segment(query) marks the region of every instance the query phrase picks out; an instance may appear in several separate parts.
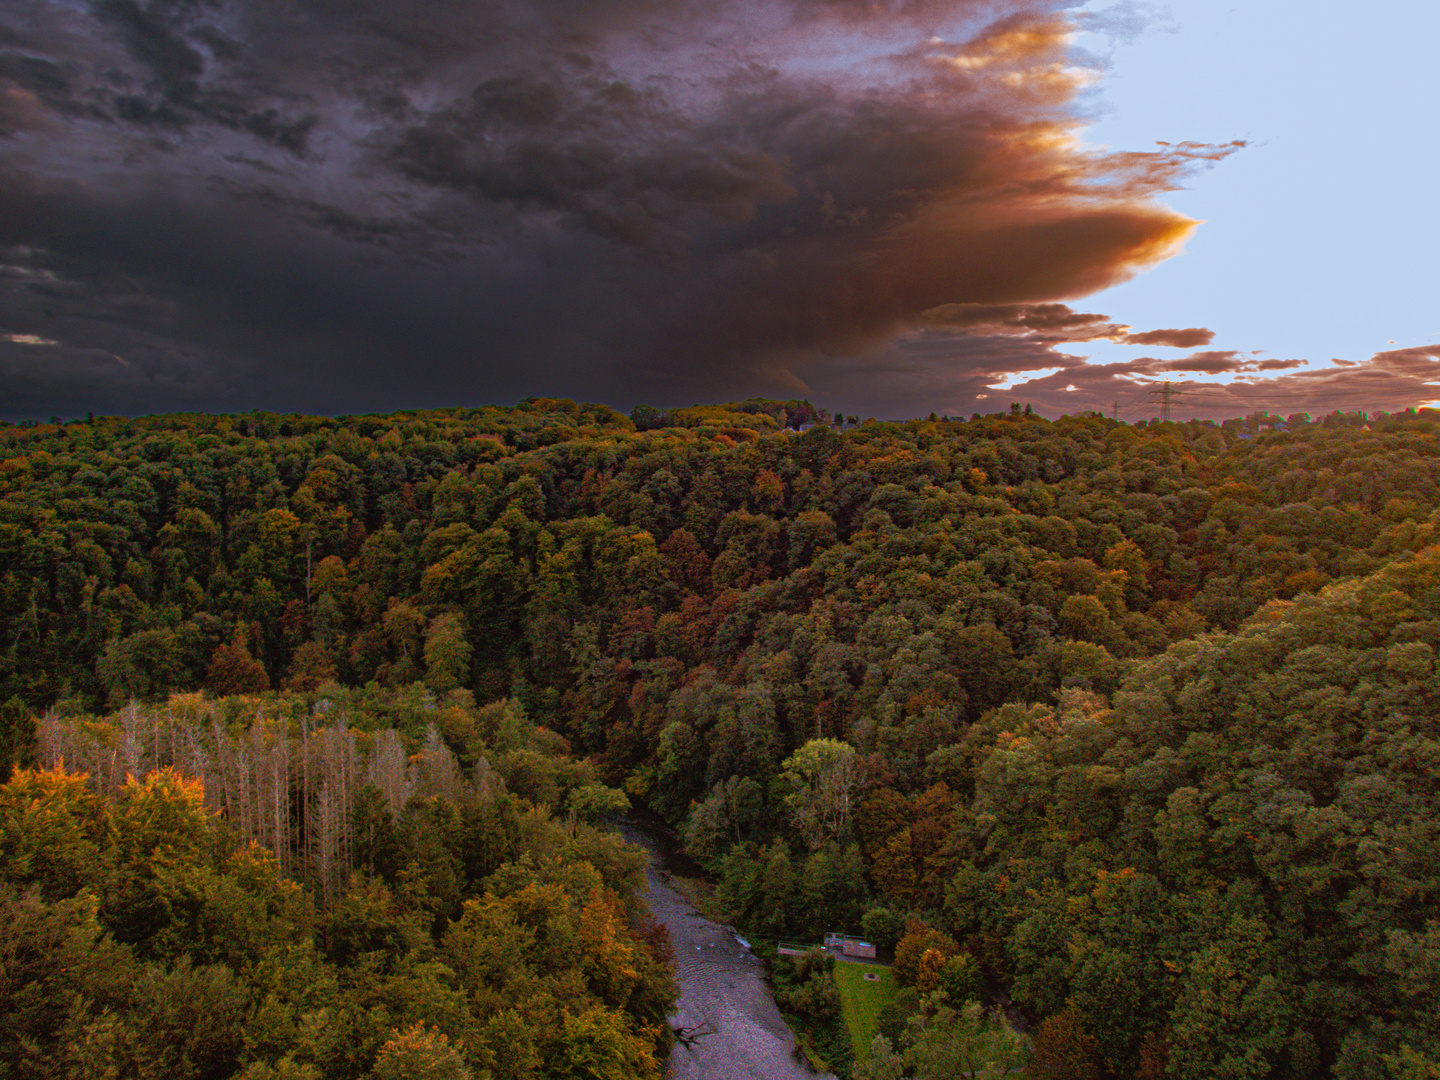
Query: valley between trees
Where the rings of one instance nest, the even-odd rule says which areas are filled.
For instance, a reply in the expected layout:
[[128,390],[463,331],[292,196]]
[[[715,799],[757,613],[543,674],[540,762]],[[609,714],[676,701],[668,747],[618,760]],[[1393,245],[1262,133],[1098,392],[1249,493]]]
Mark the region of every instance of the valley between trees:
[[[186,1023],[167,1002],[214,997],[214,1049],[184,1050],[191,1076],[384,1076],[392,1060],[432,1062],[436,1076],[646,1075],[667,1049],[665,943],[636,902],[639,856],[587,822],[639,802],[667,817],[713,876],[719,912],[761,940],[848,930],[895,949],[901,993],[865,1054],[848,1045],[824,965],[782,972],[779,1000],[843,1075],[924,1078],[1021,1068],[1036,1077],[1433,1077],[1440,1059],[1440,856],[1435,651],[1440,645],[1440,418],[1428,411],[1387,417],[1123,426],[1097,415],[1049,421],[1023,414],[830,427],[807,403],[755,401],[625,417],[605,407],[534,398],[518,406],[357,417],[173,416],[0,429],[0,751],[17,767],[65,763],[66,772],[20,772],[4,793],[0,856],[13,972],[0,995],[16,1075],[70,1075],[96,1046],[137,1076]],[[346,1024],[362,1033],[350,1057],[325,1041]],[[1013,1001],[1026,1033],[991,1008],[996,993]]]

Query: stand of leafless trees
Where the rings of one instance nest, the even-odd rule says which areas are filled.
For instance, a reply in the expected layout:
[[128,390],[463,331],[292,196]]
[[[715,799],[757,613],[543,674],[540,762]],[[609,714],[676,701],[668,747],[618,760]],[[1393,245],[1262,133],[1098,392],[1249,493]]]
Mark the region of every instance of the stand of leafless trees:
[[367,784],[377,789],[391,814],[397,817],[412,798],[443,797],[455,802],[470,794],[486,797],[504,791],[503,781],[482,757],[469,781],[433,726],[418,753],[408,755],[402,735],[393,730],[362,732],[346,726],[343,715],[313,715],[284,721],[258,713],[248,724],[226,723],[200,695],[175,695],[167,704],[149,707],[132,704],[106,720],[77,720],[46,716],[38,725],[37,765],[86,774],[101,795],[117,796],[131,777],[138,779],[165,766],[203,780],[206,805],[223,815],[235,832],[274,851],[283,873],[311,888],[322,907],[339,897],[355,864],[352,832],[355,798]]

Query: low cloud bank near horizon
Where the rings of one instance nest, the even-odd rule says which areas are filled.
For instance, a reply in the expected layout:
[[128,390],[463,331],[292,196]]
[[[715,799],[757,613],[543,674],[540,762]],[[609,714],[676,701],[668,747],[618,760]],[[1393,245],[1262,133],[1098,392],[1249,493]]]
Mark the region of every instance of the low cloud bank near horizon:
[[[1063,351],[1067,343],[1097,340],[1080,330],[1073,339],[1061,332],[965,335],[931,329],[911,333],[899,342],[865,356],[831,363],[819,379],[843,395],[867,387],[885,387],[866,415],[911,417],[931,412],[959,416],[1008,410],[1012,403],[1026,405],[1049,417],[1099,411],[1131,422],[1159,417],[1164,384],[1169,384],[1173,418],[1227,419],[1265,412],[1273,414],[1399,411],[1440,401],[1440,344],[1386,350],[1360,362],[1333,358],[1323,365],[1300,359],[1271,359],[1232,350],[1199,350],[1177,358],[1143,357],[1123,361],[1098,362]],[[1098,325],[1104,316],[1094,316],[1095,323],[1072,322],[1072,328]]]
[[[701,0],[680,6],[647,0],[493,0],[487,3],[379,0],[360,18],[318,0],[101,0],[83,9],[53,0],[16,0],[0,41],[0,400],[10,416],[265,408],[336,413],[499,401],[546,393],[621,405],[805,393],[838,409],[908,413],[992,373],[1016,351],[1100,339],[1159,348],[1203,348],[1214,337],[1206,328],[1131,328],[1065,306],[1172,256],[1197,223],[1163,205],[1162,195],[1238,147],[1168,142],[1147,153],[1097,151],[1081,143],[1085,97],[1104,67],[1072,44],[1085,16],[1056,1]],[[902,398],[885,366],[915,356]],[[939,382],[915,385],[933,362]]]

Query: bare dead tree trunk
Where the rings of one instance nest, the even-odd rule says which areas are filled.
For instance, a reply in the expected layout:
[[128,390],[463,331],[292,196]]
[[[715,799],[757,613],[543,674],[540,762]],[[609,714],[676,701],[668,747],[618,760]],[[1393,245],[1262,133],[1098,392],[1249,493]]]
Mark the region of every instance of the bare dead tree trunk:
[[393,816],[399,816],[410,796],[411,789],[407,759],[399,735],[391,729],[378,734],[367,771],[367,780],[382,793]]
[[276,738],[272,760],[272,766],[274,823],[273,848],[280,860],[282,873],[291,875],[291,858],[289,828],[289,744],[288,734],[282,733]]

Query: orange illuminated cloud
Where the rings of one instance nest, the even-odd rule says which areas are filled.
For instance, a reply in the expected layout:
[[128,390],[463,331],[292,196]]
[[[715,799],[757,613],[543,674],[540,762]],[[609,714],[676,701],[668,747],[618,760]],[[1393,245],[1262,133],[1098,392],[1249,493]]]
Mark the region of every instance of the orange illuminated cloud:
[[1210,344],[1215,333],[1207,328],[1160,329],[1136,333],[1129,326],[1115,322],[1105,315],[1075,311],[1065,304],[1052,302],[1033,304],[953,304],[941,305],[922,313],[922,323],[930,328],[1025,337],[1031,340],[1055,343],[1107,340],[1117,343],[1189,348]]
[[1214,339],[1214,332],[1204,328],[1188,328],[1186,329],[1161,329],[1139,333],[1129,333],[1123,340],[1127,344],[1168,346],[1178,348],[1191,348],[1209,344]]
[[[672,344],[710,361],[746,361],[750,371],[798,370],[827,356],[863,351],[911,329],[999,323],[1003,333],[1036,332],[1061,340],[1123,339],[1130,328],[1072,312],[1060,302],[1111,287],[1174,255],[1198,223],[1158,201],[1192,170],[1226,156],[1239,145],[1166,144],[1146,153],[1112,153],[1084,148],[1074,99],[1094,73],[1077,65],[1071,45],[1076,25],[1066,16],[1021,10],[952,43],[933,38],[889,57],[890,80],[872,84],[767,78],[741,108],[746,122],[784,137],[762,149],[787,165],[782,179],[796,194],[772,215],[780,230],[745,229],[743,248],[713,259],[707,287],[670,309],[662,334]],[[1172,337],[1179,347],[1209,342],[1202,330],[1149,332]],[[755,221],[771,219],[760,195]]]
[[[993,396],[991,372],[1015,372],[1004,391],[1005,401],[1029,402],[1044,415],[1118,410],[1121,420],[1148,419],[1159,414],[1158,387],[1168,382],[1173,396],[1172,413],[1178,419],[1194,417],[1217,419],[1249,415],[1261,409],[1281,416],[1296,413],[1327,414],[1333,411],[1399,411],[1440,400],[1440,344],[1379,352],[1366,361],[1333,361],[1327,366],[1308,366],[1304,360],[1249,360],[1232,351],[1201,352],[1174,362],[1145,358],[1124,362],[1096,365],[1045,347],[1018,355],[993,338],[970,341],[965,373],[948,386],[952,411],[965,411],[980,390]],[[914,355],[900,366],[924,368],[940,382],[939,367]],[[1171,375],[1184,372],[1230,377],[1224,384]],[[934,407],[943,412],[949,403],[942,391]],[[892,382],[899,382],[895,372],[888,373]]]

